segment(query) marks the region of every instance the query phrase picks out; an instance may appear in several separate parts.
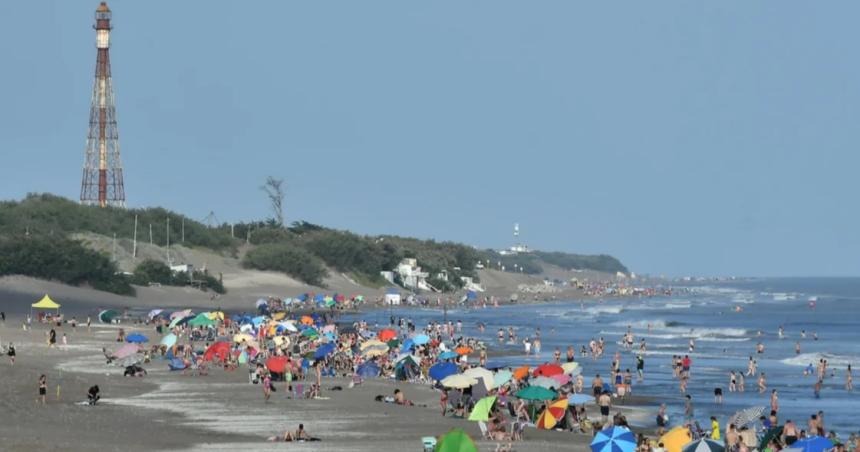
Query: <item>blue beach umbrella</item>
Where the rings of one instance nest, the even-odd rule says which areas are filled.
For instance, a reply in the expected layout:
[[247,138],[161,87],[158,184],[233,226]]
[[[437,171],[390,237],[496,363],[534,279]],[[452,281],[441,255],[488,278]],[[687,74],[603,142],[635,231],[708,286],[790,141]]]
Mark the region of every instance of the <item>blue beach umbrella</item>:
[[419,345],[423,345],[429,343],[430,339],[429,336],[423,334],[419,334],[410,339],[414,344]]
[[126,342],[131,343],[144,343],[149,341],[147,337],[141,334],[137,333],[129,335],[126,339]]
[[328,343],[321,346],[315,351],[314,356],[314,360],[318,360],[323,358],[329,354],[334,351],[335,347],[333,343]]
[[796,441],[790,448],[792,450],[799,450],[803,452],[822,452],[831,449],[835,446],[832,441],[822,436],[813,436],[805,439]]
[[410,338],[403,342],[400,349],[401,353],[405,353],[409,352],[414,345],[413,339]]
[[449,362],[441,362],[443,363],[438,363],[429,368],[429,376],[435,380],[442,380],[447,377],[458,373],[458,368],[456,364]]
[[591,448],[592,452],[633,452],[636,448],[636,439],[632,432],[627,428],[616,426],[599,431],[594,437],[591,443]]
[[459,356],[456,352],[450,351],[446,352],[441,353],[438,358],[443,360],[456,358]]
[[176,344],[178,338],[175,334],[171,333],[163,337],[160,343],[165,346],[167,347],[171,347]]

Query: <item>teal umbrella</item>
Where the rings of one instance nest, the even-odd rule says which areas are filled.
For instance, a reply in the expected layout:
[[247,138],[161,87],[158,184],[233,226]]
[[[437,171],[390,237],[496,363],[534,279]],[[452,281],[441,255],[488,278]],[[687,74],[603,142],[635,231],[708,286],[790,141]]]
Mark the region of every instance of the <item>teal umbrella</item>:
[[177,336],[175,334],[171,333],[163,337],[160,343],[165,346],[167,347],[171,347],[176,344],[177,340]]
[[555,391],[539,386],[530,386],[518,391],[515,395],[516,397],[527,400],[534,400],[538,401],[551,400],[555,399],[558,395]]
[[209,318],[206,313],[199,314],[188,322],[188,325],[193,326],[211,326],[215,324],[215,322]]

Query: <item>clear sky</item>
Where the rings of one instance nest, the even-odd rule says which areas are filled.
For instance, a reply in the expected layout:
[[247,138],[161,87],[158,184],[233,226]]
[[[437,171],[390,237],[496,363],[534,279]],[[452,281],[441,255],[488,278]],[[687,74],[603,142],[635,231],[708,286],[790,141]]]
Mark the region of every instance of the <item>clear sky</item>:
[[[369,234],[386,233],[459,241],[482,247],[510,246],[513,222],[521,223],[523,242],[535,248],[616,255],[634,271],[658,274],[809,275],[860,275],[860,212],[857,207],[860,130],[860,64],[858,58],[860,3],[853,1],[588,2],[456,1],[121,1],[109,2],[114,14],[111,56],[127,196],[130,206],[164,206],[202,220],[212,209],[221,221],[263,218],[269,212],[260,185],[268,174],[285,178],[288,185],[286,216]],[[98,1],[0,1],[0,153],[0,198],[20,198],[28,192],[50,192],[78,199],[96,51],[92,16]]]

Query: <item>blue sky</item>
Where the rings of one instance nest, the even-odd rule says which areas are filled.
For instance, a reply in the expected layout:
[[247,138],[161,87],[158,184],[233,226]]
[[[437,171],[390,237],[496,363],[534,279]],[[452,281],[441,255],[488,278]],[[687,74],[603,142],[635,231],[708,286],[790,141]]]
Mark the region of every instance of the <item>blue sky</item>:
[[[336,1],[326,2],[110,1],[115,16],[111,55],[128,200],[131,206],[164,206],[201,219],[212,210],[223,221],[260,218],[269,214],[260,185],[268,174],[285,178],[288,185],[286,216],[369,234],[389,233],[459,241],[483,247],[510,246],[512,223],[521,223],[523,241],[535,248],[616,255],[633,270],[657,274],[810,275],[860,275],[860,213],[856,207],[860,106],[858,2],[743,1],[699,2]],[[0,112],[0,198],[18,198],[34,190],[78,198],[95,56],[94,1],[0,2],[0,86],[4,87]]]

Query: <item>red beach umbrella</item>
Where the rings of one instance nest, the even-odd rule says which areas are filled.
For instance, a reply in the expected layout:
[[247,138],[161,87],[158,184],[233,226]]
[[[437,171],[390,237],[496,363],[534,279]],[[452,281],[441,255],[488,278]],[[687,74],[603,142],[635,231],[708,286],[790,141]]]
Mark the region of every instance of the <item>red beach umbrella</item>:
[[540,376],[553,377],[551,376],[564,373],[563,367],[553,364],[544,364],[536,368],[533,374],[536,376]]
[[380,341],[386,342],[398,336],[397,335],[397,334],[394,330],[390,329],[384,329],[379,332],[377,336]]
[[286,367],[287,362],[287,358],[284,356],[278,356],[270,358],[266,361],[266,367],[272,372],[283,373]]

